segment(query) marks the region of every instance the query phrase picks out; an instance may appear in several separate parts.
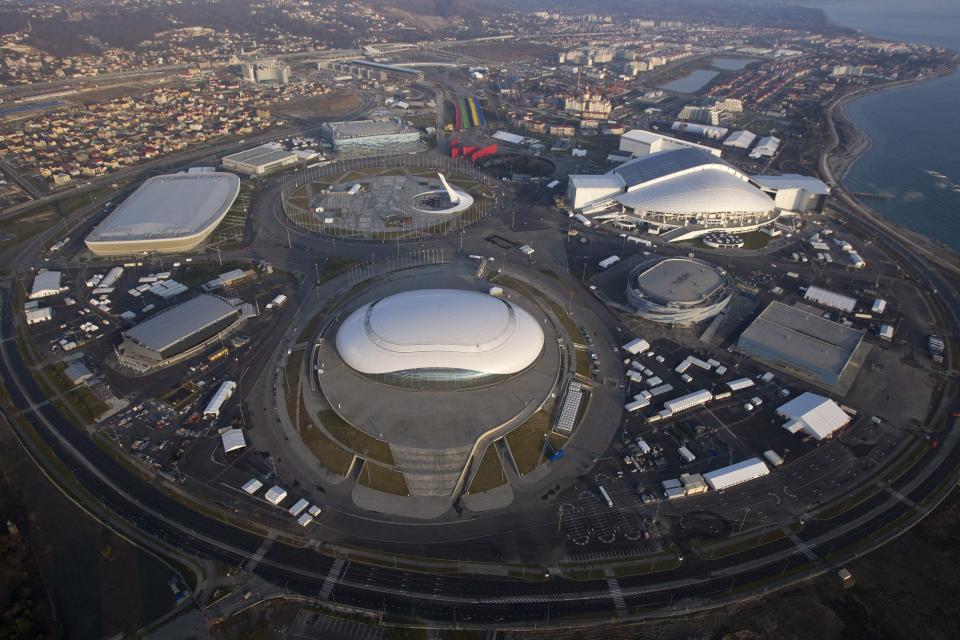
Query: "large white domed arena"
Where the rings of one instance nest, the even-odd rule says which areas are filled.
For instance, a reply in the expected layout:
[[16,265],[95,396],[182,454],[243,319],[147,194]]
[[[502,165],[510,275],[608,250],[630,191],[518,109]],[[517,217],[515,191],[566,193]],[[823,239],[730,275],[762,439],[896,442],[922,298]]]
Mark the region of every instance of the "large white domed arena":
[[417,388],[467,388],[495,382],[523,371],[539,358],[544,344],[544,334],[540,325],[528,312],[505,299],[475,291],[446,289],[404,291],[370,303],[355,310],[342,324],[336,335],[337,350],[345,363],[358,373],[392,385]]
[[687,258],[668,258],[649,261],[636,266],[629,275],[626,290],[628,300],[640,317],[653,322],[678,325],[689,325],[714,317],[726,308],[732,296],[731,280],[725,271],[703,261]]
[[597,218],[625,219],[644,224],[670,241],[686,240],[715,231],[738,233],[752,231],[774,222],[780,213],[775,200],[756,184],[754,180],[729,163],[704,150],[693,148],[681,148],[659,152],[633,159],[602,175],[570,177],[567,198],[573,207]]

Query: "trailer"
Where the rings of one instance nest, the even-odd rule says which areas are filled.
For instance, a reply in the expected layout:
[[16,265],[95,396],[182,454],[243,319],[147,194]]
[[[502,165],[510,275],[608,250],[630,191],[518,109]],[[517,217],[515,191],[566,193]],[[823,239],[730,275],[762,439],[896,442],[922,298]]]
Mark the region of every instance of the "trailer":
[[266,310],[270,310],[274,308],[278,308],[282,306],[288,300],[287,296],[283,294],[279,294],[265,306]]
[[620,257],[616,255],[612,255],[598,262],[598,266],[603,269],[607,269],[620,261]]
[[598,488],[602,498],[604,499],[607,504],[608,508],[613,508],[614,504],[610,496],[605,488],[601,484]]
[[766,450],[763,454],[766,459],[772,466],[777,467],[784,465],[784,461],[781,456],[771,449],[772,450]]

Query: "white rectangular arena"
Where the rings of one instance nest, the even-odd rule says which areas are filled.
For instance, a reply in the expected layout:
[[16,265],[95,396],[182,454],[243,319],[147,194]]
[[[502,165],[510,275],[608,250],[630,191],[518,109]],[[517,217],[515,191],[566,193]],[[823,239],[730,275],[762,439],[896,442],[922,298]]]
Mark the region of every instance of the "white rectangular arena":
[[240,180],[233,174],[218,172],[205,173],[184,173],[156,176],[147,180],[96,227],[86,238],[85,243],[89,250],[99,256],[131,255],[149,253],[174,253],[194,250],[202,244],[231,208],[239,192]]

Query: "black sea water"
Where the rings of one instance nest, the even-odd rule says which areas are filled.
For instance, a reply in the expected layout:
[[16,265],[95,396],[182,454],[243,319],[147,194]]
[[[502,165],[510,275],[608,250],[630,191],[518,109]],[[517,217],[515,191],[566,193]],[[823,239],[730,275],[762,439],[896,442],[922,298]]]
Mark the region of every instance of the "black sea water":
[[[871,93],[850,104],[846,113],[872,141],[872,147],[851,166],[842,180],[851,191],[884,193],[892,197],[887,200],[870,200],[865,203],[889,219],[960,251],[960,72],[950,76],[900,88]],[[846,0],[842,2],[818,4],[835,24],[850,27],[880,38],[925,44],[960,51],[960,0],[912,0],[908,2],[883,0]]]

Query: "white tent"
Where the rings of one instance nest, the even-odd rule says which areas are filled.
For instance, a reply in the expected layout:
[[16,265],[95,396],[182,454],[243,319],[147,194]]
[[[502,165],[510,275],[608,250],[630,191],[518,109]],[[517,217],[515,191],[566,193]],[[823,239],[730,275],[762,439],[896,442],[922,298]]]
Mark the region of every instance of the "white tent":
[[222,442],[225,453],[228,453],[246,447],[245,439],[241,430],[234,428],[224,430],[221,435]]
[[805,392],[777,409],[777,414],[789,420],[782,426],[793,434],[802,431],[819,441],[832,435],[850,422],[850,417],[831,399],[811,393]]

